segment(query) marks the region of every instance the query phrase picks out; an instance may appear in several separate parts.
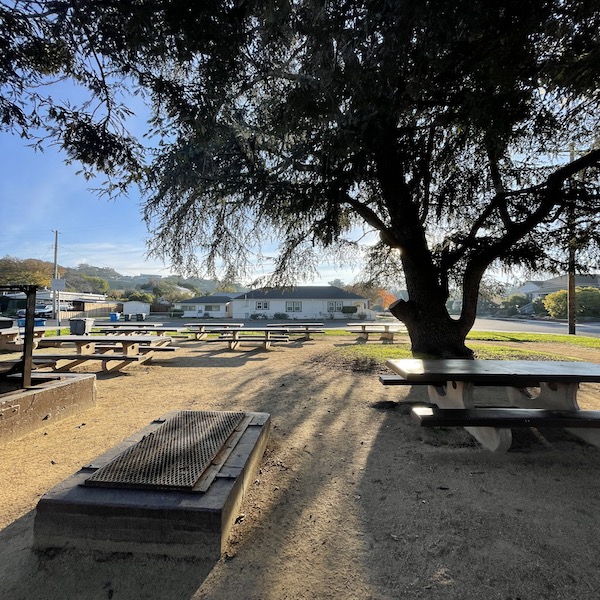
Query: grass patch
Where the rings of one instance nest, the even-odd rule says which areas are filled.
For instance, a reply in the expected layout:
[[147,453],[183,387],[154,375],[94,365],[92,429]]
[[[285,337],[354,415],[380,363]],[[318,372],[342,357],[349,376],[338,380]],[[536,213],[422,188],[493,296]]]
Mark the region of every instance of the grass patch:
[[[343,346],[330,353],[327,358],[320,357],[319,361],[328,363],[335,367],[360,372],[386,372],[385,362],[390,359],[416,358],[410,350],[410,344],[407,339],[407,343],[385,344],[357,344]],[[568,343],[553,341],[564,346],[565,354],[560,353],[561,347],[557,348],[557,352],[543,352],[531,347],[521,349],[502,345],[469,343],[468,345],[475,353],[475,358],[481,360],[520,360],[543,361],[555,360],[566,361],[579,361],[580,359],[566,355],[569,345],[567,336],[552,336],[554,337],[566,337]],[[523,339],[519,340],[509,339],[500,341],[533,341]],[[543,335],[541,341],[547,341]]]
[[578,359],[562,355],[563,354],[536,351],[535,349],[521,350],[521,349],[496,345],[469,344],[468,346],[474,351],[476,359],[485,360],[521,360],[544,361],[554,360],[567,361],[578,361]]
[[532,333],[499,332],[479,331],[472,331],[467,335],[467,340],[495,341],[502,342],[524,342],[553,343],[570,345],[589,348],[595,348],[600,349],[600,338],[554,334]]

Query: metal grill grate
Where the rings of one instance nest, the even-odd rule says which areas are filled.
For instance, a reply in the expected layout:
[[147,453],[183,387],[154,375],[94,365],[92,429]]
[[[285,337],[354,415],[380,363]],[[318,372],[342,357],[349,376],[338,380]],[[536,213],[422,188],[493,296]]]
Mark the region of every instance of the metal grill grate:
[[182,411],[166,421],[151,434],[146,436],[97,471],[85,481],[86,485],[108,487],[145,489],[191,490],[244,418],[244,413],[232,412]]

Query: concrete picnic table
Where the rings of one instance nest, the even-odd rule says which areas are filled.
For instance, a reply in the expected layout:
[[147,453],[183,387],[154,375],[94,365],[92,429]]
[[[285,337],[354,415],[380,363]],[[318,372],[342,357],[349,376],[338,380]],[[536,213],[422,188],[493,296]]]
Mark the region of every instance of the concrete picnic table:
[[[444,412],[437,415],[446,418],[448,424],[476,425],[464,427],[483,445],[494,452],[505,452],[512,443],[511,423],[515,426],[563,426],[589,443],[600,447],[600,411],[581,411],[577,401],[577,394],[581,383],[600,383],[600,365],[586,362],[554,361],[449,359],[445,360],[391,359],[385,363],[392,371],[400,376],[398,383],[427,386],[430,403]],[[475,386],[505,387],[507,405],[475,408],[473,392]],[[436,409],[416,411],[417,419],[435,418]]]
[[[133,326],[132,322],[112,322],[110,323],[99,323],[94,327],[101,327],[105,329],[112,329],[116,330],[122,328],[132,327]],[[150,329],[165,325],[161,322],[138,322],[134,325],[139,329]]]
[[284,325],[276,324],[268,324],[267,328],[286,328],[290,334],[300,333],[304,334],[298,339],[302,339],[308,341],[313,339],[310,334],[313,333],[324,333],[323,326],[324,328],[324,323],[320,322],[292,322]]
[[141,327],[129,324],[128,326],[124,326],[113,329],[113,328],[100,326],[93,330],[101,334],[118,335],[153,335],[162,336],[171,333],[183,332],[187,330],[187,327],[181,326],[165,326],[155,325],[151,327]]
[[238,328],[232,327],[221,329],[214,329],[210,332],[219,334],[218,338],[206,340],[210,342],[227,341],[230,349],[235,350],[243,343],[248,342],[257,342],[262,345],[265,350],[268,350],[274,342],[289,342],[289,328],[285,327],[257,327],[251,326],[246,329],[241,327]]
[[[22,349],[24,334],[24,327],[15,326],[10,328],[0,329],[0,349],[18,351]],[[33,330],[34,347],[37,345],[39,340],[44,337],[46,331],[58,329],[54,326],[36,326]]]
[[236,329],[244,327],[244,323],[234,322],[225,322],[221,323],[217,322],[213,322],[209,323],[189,323],[184,326],[191,332],[194,334],[196,340],[201,340],[206,339],[209,333],[218,333],[222,330]]
[[368,340],[370,334],[380,334],[380,339],[393,341],[395,333],[404,333],[406,330],[403,324],[400,321],[387,323],[381,322],[363,322],[347,323],[347,331],[354,333],[358,333],[360,339]]
[[[166,348],[176,348],[170,345],[172,338],[167,336],[161,336],[145,335],[141,336],[129,335],[64,335],[44,337],[42,347],[53,346],[74,345],[76,349],[75,354],[34,354],[33,359],[51,359],[57,361],[54,370],[68,370],[73,367],[91,360],[100,360],[104,371],[119,370],[128,364],[134,362],[140,363],[150,359],[154,353]],[[121,353],[114,352],[121,349]]]

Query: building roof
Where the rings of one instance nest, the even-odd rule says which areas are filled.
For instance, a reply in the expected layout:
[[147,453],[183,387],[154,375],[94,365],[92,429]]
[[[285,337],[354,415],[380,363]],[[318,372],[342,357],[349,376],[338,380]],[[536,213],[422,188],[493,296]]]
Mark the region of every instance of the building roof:
[[367,300],[366,298],[355,293],[346,291],[334,286],[299,286],[292,288],[261,288],[243,293],[235,297],[236,300],[245,299],[263,299],[308,300]]
[[211,295],[209,296],[205,296],[188,299],[178,302],[178,304],[222,304],[227,303],[233,298],[228,295]]

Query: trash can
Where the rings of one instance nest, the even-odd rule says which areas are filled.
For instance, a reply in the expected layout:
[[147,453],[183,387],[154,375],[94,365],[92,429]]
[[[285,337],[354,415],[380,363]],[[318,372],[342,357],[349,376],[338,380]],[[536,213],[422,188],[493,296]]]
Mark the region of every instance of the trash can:
[[139,313],[137,314],[136,315],[136,320],[139,321],[144,321],[146,316],[145,313]]
[[90,333],[92,329],[94,322],[94,318],[69,318],[70,330],[71,335],[86,335]]
[[118,322],[120,315],[120,313],[116,312],[111,312],[110,314],[109,312],[110,322]]
[[131,317],[132,315],[128,313],[124,313],[123,315],[126,322],[131,321]]

